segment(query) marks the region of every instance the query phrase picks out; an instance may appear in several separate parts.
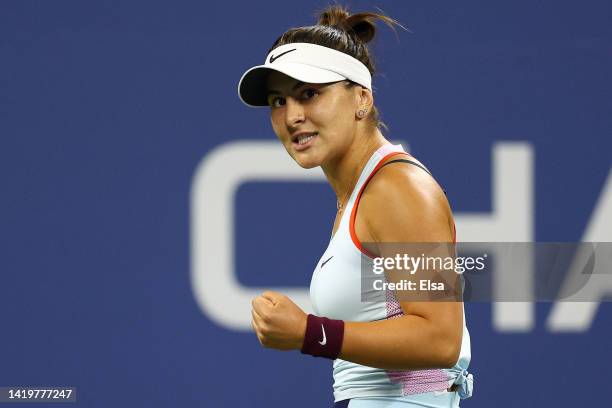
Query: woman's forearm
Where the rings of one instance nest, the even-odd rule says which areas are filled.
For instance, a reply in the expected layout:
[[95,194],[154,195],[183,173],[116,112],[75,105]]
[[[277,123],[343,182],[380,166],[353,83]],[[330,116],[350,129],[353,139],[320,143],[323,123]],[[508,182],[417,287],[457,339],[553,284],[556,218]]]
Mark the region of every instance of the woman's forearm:
[[461,345],[461,332],[458,337],[456,331],[442,330],[439,325],[417,315],[406,315],[398,318],[372,322],[345,322],[344,338],[339,358],[375,368],[398,370],[409,370],[452,367],[457,361]]

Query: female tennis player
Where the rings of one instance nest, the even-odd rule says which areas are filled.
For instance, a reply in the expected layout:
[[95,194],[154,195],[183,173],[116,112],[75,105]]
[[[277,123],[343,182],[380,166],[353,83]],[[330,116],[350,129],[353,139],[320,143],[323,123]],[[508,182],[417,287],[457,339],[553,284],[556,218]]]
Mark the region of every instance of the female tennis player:
[[[335,407],[366,408],[457,407],[460,399],[471,396],[473,380],[467,369],[470,359],[470,342],[461,301],[399,301],[391,290],[384,302],[362,302],[361,264],[385,253],[384,243],[453,243],[455,239],[454,220],[444,193],[426,168],[399,145],[392,145],[383,135],[372,91],[373,62],[367,46],[376,33],[374,21],[379,20],[391,26],[399,23],[383,14],[365,13],[351,15],[342,6],[331,6],[322,12],[317,25],[289,29],[275,41],[264,63],[245,72],[239,83],[239,97],[248,106],[269,106],[273,130],[291,157],[303,168],[321,167],[337,197],[337,213],[329,245],[314,270],[310,287],[310,297],[315,314],[307,314],[283,294],[267,291],[252,301],[252,326],[262,346],[282,350],[298,349],[305,354],[333,359],[334,395]],[[373,247],[364,248],[366,242],[374,243]]]

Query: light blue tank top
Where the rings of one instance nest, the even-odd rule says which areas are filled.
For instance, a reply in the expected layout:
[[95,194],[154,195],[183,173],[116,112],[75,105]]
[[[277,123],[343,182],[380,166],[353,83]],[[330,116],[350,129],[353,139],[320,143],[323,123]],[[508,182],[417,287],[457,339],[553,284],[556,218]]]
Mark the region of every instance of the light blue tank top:
[[[351,237],[351,213],[361,190],[370,176],[386,158],[404,151],[401,145],[387,144],[378,149],[367,162],[346,205],[337,230],[333,236],[313,273],[310,286],[310,298],[316,315],[340,320],[364,322],[401,317],[403,313],[401,307],[392,292],[388,292],[386,302],[361,302],[361,263],[371,261],[369,257],[361,251],[359,243],[355,236]],[[464,313],[464,324],[460,356],[455,366],[451,369],[441,369],[406,371],[374,368],[339,359],[333,360],[334,396],[335,401],[358,397],[393,396],[406,396],[428,392],[445,390],[454,384],[459,384],[458,392],[462,399],[471,396],[473,383],[472,375],[466,372],[471,358],[469,333],[466,326]]]

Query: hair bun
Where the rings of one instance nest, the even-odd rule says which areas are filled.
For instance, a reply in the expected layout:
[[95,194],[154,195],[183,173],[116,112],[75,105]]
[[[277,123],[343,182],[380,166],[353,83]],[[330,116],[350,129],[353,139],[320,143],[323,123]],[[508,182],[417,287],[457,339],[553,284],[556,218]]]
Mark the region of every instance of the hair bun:
[[346,21],[351,16],[347,9],[339,5],[335,5],[327,8],[320,13],[319,18],[317,25],[334,26],[345,26]]
[[359,13],[351,15],[347,8],[340,5],[334,5],[328,7],[320,13],[317,25],[334,26],[339,28],[345,31],[364,43],[370,42],[374,38],[376,31],[375,20],[380,20],[389,26],[394,30],[394,24],[404,28],[399,22],[383,14],[371,13],[369,12]]
[[346,26],[350,28],[357,36],[363,43],[367,43],[373,39],[376,33],[376,29],[375,25],[371,19],[372,16],[368,13],[361,13],[350,16],[346,21]]

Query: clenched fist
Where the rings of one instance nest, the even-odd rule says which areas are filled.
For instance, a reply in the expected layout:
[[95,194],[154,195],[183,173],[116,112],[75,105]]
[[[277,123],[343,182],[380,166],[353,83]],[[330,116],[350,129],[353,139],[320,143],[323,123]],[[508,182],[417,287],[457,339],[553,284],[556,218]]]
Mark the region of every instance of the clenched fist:
[[307,319],[307,315],[294,303],[286,296],[276,292],[270,291],[265,291],[262,295],[253,299],[252,304],[252,326],[261,344],[265,347],[282,350],[301,349],[303,342],[306,329]]

